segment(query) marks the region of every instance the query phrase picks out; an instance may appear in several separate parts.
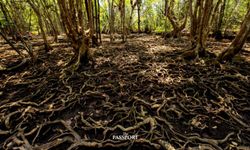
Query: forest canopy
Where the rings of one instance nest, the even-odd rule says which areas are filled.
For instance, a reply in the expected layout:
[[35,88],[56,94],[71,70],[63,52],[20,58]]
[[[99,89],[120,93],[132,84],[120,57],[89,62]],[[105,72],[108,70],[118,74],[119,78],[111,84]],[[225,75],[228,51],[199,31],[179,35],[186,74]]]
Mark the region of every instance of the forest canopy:
[[[169,20],[164,19],[165,0],[141,0],[141,25],[143,29],[147,28],[153,32],[158,32],[171,31],[172,27]],[[16,20],[22,22],[24,30],[29,30],[35,33],[39,31],[38,23],[36,15],[32,10],[29,4],[24,0],[2,0],[1,4],[6,6],[8,10],[16,10],[10,14],[13,18],[12,23]],[[228,30],[238,30],[241,22],[243,20],[249,6],[249,2],[245,0],[225,0],[225,6],[224,15],[222,23],[222,28],[227,31]],[[99,0],[100,6],[100,12],[101,28],[102,32],[108,32],[109,28],[109,0]],[[126,19],[125,17],[127,23],[131,22],[132,30],[137,31],[138,28],[137,23],[138,18],[135,10],[133,10],[132,16],[132,20],[130,21],[131,12],[132,12],[131,4],[131,0],[125,0],[126,10]],[[58,9],[56,5],[57,1],[55,0],[48,0],[45,2],[37,0],[35,1],[42,4],[45,3],[44,6],[51,14],[53,21],[58,21],[59,17],[57,13]],[[174,3],[173,10],[175,13],[175,17],[182,20],[187,12],[182,11],[187,1],[183,0],[175,0]],[[120,19],[119,14],[119,0],[114,0],[115,25],[118,29],[120,25],[119,23]],[[6,20],[2,11],[0,13],[0,20],[2,27],[8,24]],[[136,2],[136,0],[132,0],[132,4]],[[42,5],[38,7],[43,7]]]

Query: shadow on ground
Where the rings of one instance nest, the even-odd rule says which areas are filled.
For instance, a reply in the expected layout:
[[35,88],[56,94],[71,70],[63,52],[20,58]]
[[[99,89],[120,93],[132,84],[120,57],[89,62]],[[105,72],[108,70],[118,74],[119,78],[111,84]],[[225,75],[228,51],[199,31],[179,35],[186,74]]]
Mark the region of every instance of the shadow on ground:
[[[242,60],[227,64],[217,64],[210,60],[198,59],[194,61],[186,61],[176,58],[179,51],[187,46],[187,41],[171,41],[167,43],[157,36],[135,36],[126,43],[104,43],[101,47],[96,49],[95,56],[95,66],[91,68],[82,67],[78,72],[63,77],[60,65],[69,54],[66,50],[63,54],[60,48],[56,49],[47,57],[47,61],[14,73],[5,74],[1,76],[0,99],[0,146],[5,149],[23,148],[28,149],[115,149],[169,149],[174,148],[178,149],[197,148],[223,149],[246,148],[250,145],[250,115],[250,94],[249,74],[250,66],[249,62]],[[137,135],[138,139],[122,140],[114,140],[113,135]]]

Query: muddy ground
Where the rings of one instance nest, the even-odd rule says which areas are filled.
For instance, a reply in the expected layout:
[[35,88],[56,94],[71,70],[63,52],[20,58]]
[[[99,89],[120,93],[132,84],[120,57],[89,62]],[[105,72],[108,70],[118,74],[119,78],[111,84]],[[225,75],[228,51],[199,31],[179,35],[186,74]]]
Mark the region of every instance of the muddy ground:
[[[39,52],[39,60],[36,64],[27,66],[14,71],[0,74],[0,148],[5,149],[51,149],[55,150],[70,149],[167,149],[212,149],[216,150],[229,149],[239,149],[246,150],[250,149],[250,43],[246,43],[244,51],[231,62],[224,64],[218,64],[212,59],[183,60],[180,56],[180,51],[188,48],[189,43],[186,38],[164,40],[158,35],[130,35],[127,43],[122,43],[118,40],[111,44],[105,36],[102,46],[92,49],[94,53],[94,63],[84,67],[73,73],[64,70],[63,66],[67,63],[72,55],[71,49],[68,43],[53,43],[53,50],[46,54]],[[7,45],[1,42],[0,55],[0,65],[6,67],[17,64],[19,57]],[[226,40],[219,42],[210,39],[207,46],[208,50],[217,54],[228,46],[231,42]],[[115,135],[127,136],[136,135],[137,139],[122,140],[114,139]],[[43,50],[37,45],[37,49]]]

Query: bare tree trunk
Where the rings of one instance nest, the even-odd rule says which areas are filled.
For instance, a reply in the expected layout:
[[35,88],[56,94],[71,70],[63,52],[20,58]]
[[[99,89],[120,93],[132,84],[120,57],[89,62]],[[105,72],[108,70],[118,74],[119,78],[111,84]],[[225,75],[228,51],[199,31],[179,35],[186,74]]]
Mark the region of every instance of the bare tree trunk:
[[138,20],[138,33],[142,32],[141,31],[140,25],[141,26],[140,24],[141,22],[140,18],[141,20],[140,16],[141,2],[141,0],[137,0],[137,6]]
[[222,62],[225,61],[231,60],[237,53],[239,53],[243,46],[247,38],[250,33],[250,9],[249,9],[241,26],[241,28],[239,32],[236,36],[235,38],[227,49],[222,52],[218,57],[218,61]]
[[38,22],[41,32],[44,42],[46,52],[47,52],[52,49],[52,48],[48,42],[46,34],[44,30],[43,21],[42,22],[42,17],[41,13],[39,9],[39,6],[36,6],[32,0],[27,0],[28,3],[31,7],[37,16],[38,20]]
[[33,9],[29,8],[29,32],[31,32],[31,28],[32,24],[31,23],[32,14],[32,10]]
[[125,17],[125,0],[120,0],[120,11],[121,19],[122,33],[122,41],[125,42],[126,40],[126,32]]
[[[198,56],[204,56],[205,54],[205,44],[207,37],[209,26],[210,17],[212,12],[213,6],[213,0],[205,0],[207,1],[202,1],[200,5],[200,9],[199,10],[202,15],[199,15],[200,18],[198,19],[200,20],[198,28],[198,37],[196,43],[195,53],[198,54],[200,55]],[[204,4],[204,8],[203,6]]]
[[99,16],[98,12],[99,2],[96,0],[94,0],[94,13],[95,27],[95,34],[97,42],[98,44],[99,34],[99,19],[98,14]]
[[223,0],[223,2],[221,6],[220,5],[220,10],[218,16],[218,18],[215,22],[215,26],[214,33],[213,33],[216,40],[221,40],[223,38],[222,35],[222,30],[221,32],[222,25],[224,14],[226,4],[226,0]]
[[113,42],[114,40],[114,35],[113,37],[114,31],[114,22],[115,18],[114,11],[114,0],[108,0],[109,6],[109,20],[110,34],[110,42]]
[[88,63],[90,59],[89,42],[89,33],[85,33],[84,30],[83,18],[83,14],[82,10],[83,10],[82,6],[83,0],[58,0],[59,10],[60,8],[61,19],[64,26],[66,30],[66,33],[71,42],[74,51],[74,55],[71,60],[67,65],[68,66],[72,66],[73,71],[78,69],[80,65],[83,65]]
[[10,3],[9,5],[11,6],[13,12],[12,13],[12,19],[13,17],[15,21],[15,25],[16,25],[18,29],[21,34],[25,33],[26,29],[27,31],[26,24],[26,20],[24,18],[24,12],[22,8],[23,7],[23,3],[17,3],[16,1],[10,0],[11,5]]
[[134,0],[130,0],[131,8],[131,13],[129,19],[129,24],[128,22],[129,27],[129,31],[130,31],[134,30],[132,29],[132,25],[133,13],[137,3],[137,0],[134,2],[132,1]]
[[[22,43],[24,47],[24,48],[31,58],[32,62],[36,61],[35,60],[35,57],[33,53],[31,45],[29,44],[25,41],[24,40],[22,36],[18,30],[18,28],[15,23],[14,23],[12,27],[10,27],[10,22],[15,22],[8,11],[8,10],[2,2],[0,2],[0,11],[1,9],[3,13],[6,21],[9,25],[8,24],[8,29],[9,31],[8,32],[14,32],[16,35],[12,36],[16,38],[18,37],[16,36],[19,35],[18,40],[20,40]],[[23,57],[22,53],[20,52],[18,48],[13,45],[10,40],[8,40],[6,36],[7,36],[7,34],[11,34],[9,33],[7,33],[5,36],[3,31],[4,30],[0,28],[1,35],[6,41],[17,53]],[[14,33],[11,33],[12,35]]]
[[97,44],[97,40],[95,36],[94,35],[94,31],[95,33],[94,28],[94,21],[93,8],[93,4],[92,0],[85,0],[85,5],[88,19],[88,23],[89,33],[90,39],[92,39],[92,46],[98,45]]
[[[0,10],[2,10],[2,12],[7,23],[10,24],[10,19],[9,21],[10,15],[8,13],[8,11],[6,7],[3,3],[4,2],[0,2]],[[11,27],[9,26],[7,26],[7,29],[8,31],[1,31],[3,35],[4,32],[6,33],[7,32],[7,33],[11,31]]]
[[[233,23],[232,18],[234,17],[232,17],[234,13],[237,13],[235,12],[239,11],[239,6],[241,3],[241,1],[237,1],[239,0],[233,2],[235,3],[232,5],[234,5],[233,9],[229,10],[228,15],[229,16],[225,19],[224,23],[225,22],[224,34],[228,31],[231,26],[232,28],[232,21]],[[227,0],[227,3],[229,7],[229,0]]]
[[3,31],[0,31],[0,34],[3,38],[15,51],[23,58],[24,58],[23,54],[21,53],[19,49],[14,46],[14,44],[12,44],[10,40],[1,32]]
[[64,26],[62,21],[61,21],[59,13],[58,8],[57,0],[53,0],[54,5],[55,3],[54,7],[55,19],[56,17],[60,28],[58,29],[61,29],[57,31],[60,33],[60,31],[65,32],[66,32],[65,26]]
[[42,4],[43,8],[43,10],[44,14],[48,20],[48,23],[50,24],[48,24],[53,31],[54,39],[54,41],[58,41],[57,37],[59,34],[59,32],[56,26],[56,22],[52,20],[52,17],[51,12],[49,12],[46,8],[48,5],[47,1],[41,0],[40,3]]
[[1,7],[2,10],[5,18],[5,20],[7,16],[7,20],[6,20],[9,25],[8,26],[9,33],[8,34],[12,36],[15,41],[21,40],[20,39],[21,35],[27,30],[26,28],[27,22],[26,24],[26,20],[23,19],[24,12],[22,8],[25,5],[22,3],[16,4],[16,1],[11,0],[10,2],[10,0],[5,2],[4,1],[0,2],[3,4]]
[[[168,18],[173,28],[173,29],[170,34],[171,34],[171,36],[175,38],[179,38],[180,36],[181,31],[185,28],[187,21],[187,13],[185,16],[183,23],[180,25],[178,21],[176,21],[176,19],[173,9],[173,5],[175,4],[171,4],[171,6],[168,5],[168,0],[165,0],[165,10],[164,14],[165,13],[164,15],[167,17],[165,18]],[[171,1],[172,3],[174,2],[172,1]]]
[[197,0],[193,11],[193,0],[189,0],[189,5],[190,21],[191,26],[190,29],[190,35],[192,47],[193,48],[195,47],[195,43],[197,30],[197,25],[198,19],[197,21],[198,17],[197,19],[198,10],[199,4],[198,6],[198,2]]
[[218,6],[218,2],[219,4],[221,0],[218,0],[215,6],[214,5],[214,0],[197,0],[195,6],[194,10],[193,12],[192,0],[189,0],[189,5],[190,17],[191,27],[190,34],[192,46],[191,51],[184,53],[184,58],[186,54],[187,55],[193,56],[189,58],[193,58],[198,56],[202,57],[206,55],[209,52],[205,51],[205,46],[206,42],[210,29],[210,25],[213,20],[214,14],[217,10]]
[[96,5],[97,9],[97,31],[96,29],[98,37],[100,43],[102,43],[101,31],[100,20],[100,4],[99,0],[96,0],[97,7]]

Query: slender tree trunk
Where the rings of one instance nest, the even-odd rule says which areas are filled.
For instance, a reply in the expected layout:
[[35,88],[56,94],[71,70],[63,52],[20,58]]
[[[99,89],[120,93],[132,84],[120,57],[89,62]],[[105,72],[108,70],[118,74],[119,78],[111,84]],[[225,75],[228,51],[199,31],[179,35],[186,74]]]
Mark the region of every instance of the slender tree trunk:
[[[10,24],[9,17],[10,17],[7,11],[7,9],[5,5],[4,6],[3,2],[0,2],[0,8],[2,11],[5,19],[8,24]],[[11,31],[11,27],[9,26],[7,26],[7,30],[9,31],[2,31],[1,30],[2,34],[5,32],[5,34]]]
[[198,6],[199,8],[198,4],[198,0],[195,5],[194,10],[193,9],[193,0],[189,0],[189,5],[190,21],[191,26],[190,29],[190,36],[192,48],[196,47],[195,46],[196,34],[197,36],[196,32],[197,34],[197,16]]
[[97,25],[98,25],[97,29],[97,33],[99,36],[99,42],[102,43],[101,31],[100,18],[100,4],[99,0],[97,0]]
[[132,22],[134,10],[137,3],[138,2],[133,3],[133,0],[130,0],[131,7],[131,11],[129,19],[129,24],[128,22],[129,27],[129,31],[133,31],[132,26]]
[[27,29],[26,26],[26,20],[24,18],[24,12],[22,8],[23,3],[17,3],[16,1],[10,0],[10,4],[11,2],[10,6],[14,9],[11,10],[13,11],[12,14],[12,19],[13,17],[15,21],[15,25],[17,26],[18,31],[22,34],[24,34]]
[[[19,18],[23,18],[23,16],[22,11],[16,10],[21,8],[17,7],[16,2],[14,1],[10,1],[12,2],[11,4],[9,0],[8,2],[7,0],[4,5],[4,2],[1,2],[1,9],[4,15],[6,21],[9,25],[5,28],[7,28],[7,31],[3,31],[5,32],[10,35],[11,35],[14,40],[16,41],[20,40],[21,34],[24,30],[24,27],[21,25],[26,24],[22,22],[24,22],[25,21]],[[19,13],[14,13],[15,11],[19,11]],[[7,5],[9,6],[7,9]],[[18,16],[19,14],[20,16],[20,17]]]
[[141,31],[141,24],[140,26],[141,20],[140,14],[141,4],[141,0],[137,0],[137,6],[138,20],[138,33],[142,32]]
[[65,26],[64,25],[60,18],[60,13],[59,15],[57,0],[55,0],[52,2],[56,5],[54,5],[55,19],[56,17],[60,28],[58,29],[61,29],[57,31],[60,33],[60,31],[62,32],[66,32]]
[[91,40],[92,38],[92,46],[97,45],[96,37],[94,37],[94,31],[95,33],[94,28],[94,19],[93,15],[94,17],[93,12],[93,4],[92,0],[85,0],[86,11],[87,13],[88,18],[88,22],[89,34]]
[[3,31],[0,31],[0,34],[3,38],[15,51],[23,58],[24,58],[23,54],[21,53],[19,49],[14,46],[14,44],[12,44],[10,40],[1,32]]
[[[225,22],[224,34],[228,31],[231,26],[232,28],[232,21],[233,23],[232,18],[234,17],[232,17],[234,14],[235,13],[238,11],[240,3],[241,3],[241,1],[237,1],[239,0],[233,2],[236,2],[232,5],[234,5],[233,9],[227,11],[230,11],[226,13],[228,13],[228,15],[227,20],[226,18],[224,22]],[[230,2],[229,0],[228,0],[227,1],[226,7],[227,5],[229,8]]]
[[190,34],[191,36],[191,41],[192,45],[191,52],[195,57],[199,56],[202,57],[204,56],[209,52],[205,51],[205,46],[206,42],[210,29],[210,25],[213,20],[214,14],[217,11],[218,5],[219,4],[221,0],[218,0],[215,6],[214,5],[214,0],[197,0],[195,6],[194,10],[193,12],[192,0],[189,0],[189,5],[191,28]]
[[42,16],[40,11],[38,7],[39,6],[35,6],[34,2],[30,0],[27,0],[28,3],[34,11],[37,16],[38,20],[38,22],[41,32],[44,42],[46,52],[47,52],[52,49],[52,48],[48,42],[47,38],[46,33],[44,30],[44,24],[43,26]]
[[248,36],[249,34],[250,36],[250,9],[249,9],[241,26],[241,28],[239,32],[236,36],[235,38],[227,49],[222,52],[218,57],[218,61],[222,62],[225,61],[231,60],[236,54],[240,52]]
[[59,10],[60,8],[61,19],[63,24],[66,31],[67,36],[70,40],[74,51],[74,55],[70,61],[66,66],[72,66],[73,71],[78,69],[80,65],[84,65],[88,63],[91,58],[89,48],[89,41],[90,37],[88,34],[90,33],[85,33],[84,30],[84,25],[83,10],[82,6],[83,0],[58,0]]
[[94,13],[95,27],[95,35],[98,42],[99,37],[99,33],[98,29],[99,31],[98,17],[98,4],[97,0],[94,0]]
[[[205,54],[205,44],[207,37],[209,26],[209,22],[213,6],[213,0],[207,0],[202,2],[200,6],[200,13],[203,14],[199,16],[202,18],[199,18],[200,22],[199,23],[198,34],[198,38],[196,43],[196,47],[195,49],[196,53],[200,55],[200,56],[204,56]],[[202,5],[204,5],[204,8],[202,8]]]
[[54,41],[58,41],[57,38],[57,37],[59,34],[59,32],[56,27],[56,22],[52,20],[52,16],[50,12],[46,9],[46,5],[47,7],[48,5],[47,1],[41,0],[40,3],[42,4],[44,13],[46,17],[48,20],[49,25],[52,30],[53,30],[54,40]]
[[125,17],[125,0],[120,0],[120,9],[121,19],[122,33],[122,41],[125,42],[126,40],[126,32]]
[[31,23],[32,13],[32,9],[30,7],[29,12],[29,32],[31,32]]
[[109,20],[110,34],[110,42],[113,42],[114,40],[114,35],[113,37],[114,31],[114,18],[115,20],[114,11],[114,0],[108,0],[109,6]]
[[218,13],[218,18],[215,22],[215,26],[214,33],[213,33],[215,37],[215,39],[220,40],[223,38],[222,35],[222,31],[221,31],[223,20],[226,3],[226,0],[223,0],[223,2],[220,8],[219,15]]
[[165,0],[165,10],[164,14],[166,17],[170,22],[173,28],[173,29],[170,34],[171,36],[175,38],[179,38],[180,36],[181,31],[185,28],[187,21],[187,13],[185,16],[183,23],[180,25],[178,21],[176,21],[175,17],[176,19],[173,9],[173,1],[170,2],[172,3],[171,6],[172,6],[171,8],[168,4],[168,0]]
[[[20,31],[18,31],[18,29],[15,23],[12,27],[8,26],[9,33],[10,32],[14,32],[15,35],[13,37],[17,38],[17,35],[19,36],[18,39],[19,40],[21,41],[27,53],[28,53],[34,63],[35,59],[31,46],[25,41],[24,40],[22,36],[20,35]],[[10,24],[11,20],[13,19],[10,15],[7,8],[2,4],[4,3],[0,2],[0,7],[4,15],[5,19],[8,24]],[[8,34],[4,35],[2,28],[0,31],[2,36],[6,41],[17,53],[23,57],[21,52],[20,52],[18,48],[17,48],[12,44],[10,40],[8,40],[6,36]]]

